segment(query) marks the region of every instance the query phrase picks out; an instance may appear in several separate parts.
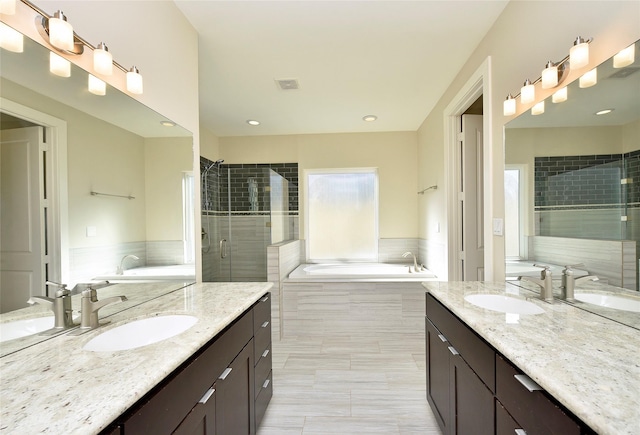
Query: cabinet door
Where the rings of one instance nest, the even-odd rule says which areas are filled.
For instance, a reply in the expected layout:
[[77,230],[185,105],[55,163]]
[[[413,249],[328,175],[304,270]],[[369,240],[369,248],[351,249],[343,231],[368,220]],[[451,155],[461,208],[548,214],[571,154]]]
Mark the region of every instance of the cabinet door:
[[[496,400],[495,407],[496,405],[496,435],[512,435],[521,433],[522,434],[526,433],[516,421],[512,417],[506,410],[499,401]],[[520,430],[522,432],[516,432],[516,430]]]
[[450,409],[449,360],[450,353],[448,349],[448,343],[446,339],[427,318],[426,320],[426,344],[427,386],[427,398],[429,402],[440,427],[444,433],[448,433]]
[[215,415],[216,411],[215,398],[215,389],[211,388],[196,405],[171,435],[216,435]]
[[216,430],[218,434],[246,435],[255,433],[254,400],[254,380],[253,339],[250,341],[220,376],[216,382]]
[[[450,433],[463,435],[494,434],[494,395],[461,357],[452,355],[450,359],[450,383],[451,387],[450,398],[451,417],[450,428]],[[451,352],[455,353],[453,347]]]

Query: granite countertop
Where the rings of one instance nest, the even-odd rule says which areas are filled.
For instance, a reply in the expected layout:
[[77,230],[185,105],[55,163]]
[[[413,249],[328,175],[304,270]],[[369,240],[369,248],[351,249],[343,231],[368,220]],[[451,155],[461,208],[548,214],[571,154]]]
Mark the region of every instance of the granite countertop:
[[[636,434],[640,432],[640,365],[639,361],[640,337],[637,330],[562,302],[546,303],[534,296],[531,292],[504,282],[489,283],[483,282],[432,282],[422,284],[428,291],[489,343],[600,435]],[[534,315],[521,315],[507,314],[480,308],[464,300],[465,296],[472,294],[505,294],[530,301],[544,309],[545,313]]]
[[[271,288],[272,283],[202,283],[188,286],[152,299],[109,316],[110,324],[78,336],[65,334],[0,358],[0,433],[89,434],[100,432],[254,303]],[[193,327],[178,335],[160,342],[137,349],[113,352],[92,352],[81,349],[87,342],[101,333],[125,323],[147,317],[168,314],[189,314],[197,317],[198,321]]]

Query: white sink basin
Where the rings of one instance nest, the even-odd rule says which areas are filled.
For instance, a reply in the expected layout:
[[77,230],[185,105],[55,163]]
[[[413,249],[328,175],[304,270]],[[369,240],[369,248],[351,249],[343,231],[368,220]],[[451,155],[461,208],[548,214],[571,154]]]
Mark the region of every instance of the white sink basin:
[[640,313],[640,300],[614,295],[591,293],[575,293],[574,297],[578,300],[590,304],[610,308],[627,311]]
[[0,342],[11,340],[36,334],[54,327],[54,316],[47,316],[37,318],[25,319],[2,323],[0,325]]
[[162,341],[177,335],[191,328],[198,320],[196,317],[185,315],[166,315],[162,316],[152,317],[130,322],[106,331],[89,341],[82,349],[86,350],[100,352],[105,352],[126,350],[138,348]]
[[465,300],[479,307],[499,312],[515,314],[540,314],[544,312],[544,310],[535,304],[527,301],[503,295],[485,294],[472,294],[464,297]]

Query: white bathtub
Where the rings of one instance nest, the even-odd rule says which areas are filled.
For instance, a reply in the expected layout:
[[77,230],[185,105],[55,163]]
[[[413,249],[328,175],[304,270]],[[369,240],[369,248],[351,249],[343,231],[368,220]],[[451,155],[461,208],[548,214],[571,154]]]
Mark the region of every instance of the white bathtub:
[[372,282],[389,281],[427,281],[436,279],[436,276],[428,270],[415,273],[409,273],[409,264],[379,263],[337,263],[333,264],[302,264],[289,274],[289,281],[310,281],[315,282],[338,281],[368,281]]
[[170,265],[168,266],[156,266],[132,268],[124,271],[122,275],[114,274],[106,274],[92,278],[95,280],[106,280],[112,282],[141,281],[151,282],[156,281],[182,280],[185,281],[195,281],[195,265]]
[[[540,277],[540,275],[542,268],[533,265],[538,263],[527,260],[522,260],[520,261],[506,261],[506,274],[507,280],[515,280],[519,276],[529,276]],[[562,275],[563,266],[541,262],[539,263],[549,266],[553,279],[560,279]],[[577,268],[573,268],[575,274],[578,276],[589,274],[586,270]]]

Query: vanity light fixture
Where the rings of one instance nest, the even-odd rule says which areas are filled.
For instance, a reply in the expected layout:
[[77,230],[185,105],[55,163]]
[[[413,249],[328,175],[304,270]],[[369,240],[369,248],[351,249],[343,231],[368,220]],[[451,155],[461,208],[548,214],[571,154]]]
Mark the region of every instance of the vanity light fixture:
[[55,47],[61,50],[70,51],[74,50],[74,35],[73,28],[62,11],[58,10],[52,17],[48,19],[49,37],[49,42]]
[[0,23],[0,47],[6,50],[17,53],[23,53],[24,42],[23,35],[11,27],[1,22]]
[[545,109],[545,105],[544,100],[543,100],[539,102],[532,107],[531,112],[532,115],[539,115],[544,113]]
[[377,120],[377,116],[373,115],[365,115],[362,119],[366,122],[372,122]]
[[582,75],[579,79],[579,87],[582,88],[587,88],[593,86],[598,83],[597,82],[597,68],[595,68]]
[[0,12],[1,14],[10,15],[14,15],[16,10],[16,0],[0,0]]
[[66,59],[53,52],[50,52],[50,62],[49,66],[50,72],[58,76],[63,77],[71,77],[71,63]]
[[106,75],[111,75],[113,72],[113,58],[106,45],[102,42],[100,42],[93,52],[93,64],[95,71],[101,74]]
[[503,104],[503,115],[506,116],[510,116],[515,114],[516,112],[516,99],[510,94],[509,93]]
[[126,74],[126,87],[129,92],[133,94],[143,94],[143,81],[142,77],[139,72],[138,68],[136,66],[132,66],[130,70]]
[[559,103],[567,101],[568,95],[568,91],[566,86],[556,91],[552,96],[552,102],[555,103]]
[[250,119],[246,121],[247,123],[248,124],[252,126],[256,126],[260,125],[260,122],[256,120],[255,120]]
[[569,58],[570,65],[572,69],[579,69],[584,67],[588,65],[589,61],[589,43],[593,40],[586,40],[579,36],[578,36],[570,50]]
[[542,89],[548,89],[556,87],[558,84],[558,65],[553,63],[553,62],[549,60],[541,74],[542,84]]
[[526,79],[523,86],[521,89],[521,102],[524,104],[532,103],[535,99],[535,87],[529,79]]
[[89,73],[88,78],[88,90],[92,93],[96,95],[102,96],[106,94],[106,83]]
[[613,68],[620,68],[625,67],[634,63],[635,59],[635,44],[632,45],[622,50],[617,54],[613,58]]

